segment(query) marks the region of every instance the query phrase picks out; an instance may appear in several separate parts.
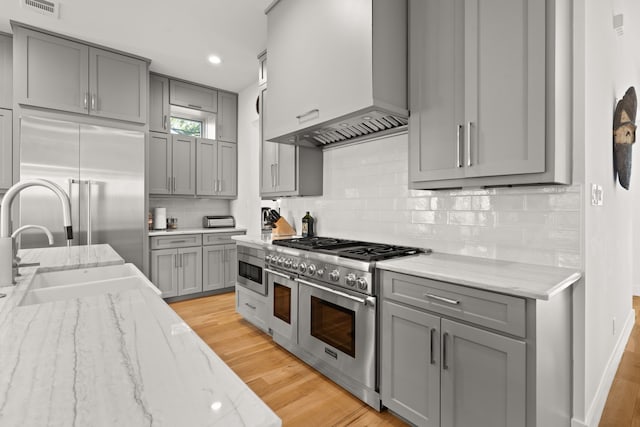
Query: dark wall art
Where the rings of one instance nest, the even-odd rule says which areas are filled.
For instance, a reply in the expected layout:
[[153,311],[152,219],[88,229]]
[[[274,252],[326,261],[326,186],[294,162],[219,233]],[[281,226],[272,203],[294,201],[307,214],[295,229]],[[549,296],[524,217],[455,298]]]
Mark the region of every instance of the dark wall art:
[[632,160],[632,145],[635,141],[636,137],[636,127],[637,99],[634,87],[632,85],[626,92],[623,98],[618,102],[614,113],[613,126],[613,138],[614,170],[622,187],[629,190]]

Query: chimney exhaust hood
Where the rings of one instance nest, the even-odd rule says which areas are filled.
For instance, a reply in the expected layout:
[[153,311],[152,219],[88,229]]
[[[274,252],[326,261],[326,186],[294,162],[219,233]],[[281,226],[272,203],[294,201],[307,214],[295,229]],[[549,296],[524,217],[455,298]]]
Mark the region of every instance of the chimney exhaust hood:
[[325,147],[362,141],[406,130],[408,121],[407,90],[407,0],[277,0],[267,8],[268,26],[267,50],[269,73],[267,85],[269,93],[264,110],[264,131],[266,139],[274,142],[307,146]]

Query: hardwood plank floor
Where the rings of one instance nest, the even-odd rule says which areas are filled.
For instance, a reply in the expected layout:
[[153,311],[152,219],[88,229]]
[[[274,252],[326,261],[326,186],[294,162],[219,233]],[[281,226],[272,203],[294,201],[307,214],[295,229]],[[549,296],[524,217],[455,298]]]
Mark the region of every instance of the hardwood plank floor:
[[235,311],[235,293],[229,293],[169,304],[185,321],[282,420],[285,426],[407,426],[404,422],[386,411],[379,413],[332,382],[274,343],[271,338],[243,319]]
[[604,427],[640,427],[640,297],[633,297],[633,306],[636,313],[636,321],[627,344],[610,390],[599,426]]

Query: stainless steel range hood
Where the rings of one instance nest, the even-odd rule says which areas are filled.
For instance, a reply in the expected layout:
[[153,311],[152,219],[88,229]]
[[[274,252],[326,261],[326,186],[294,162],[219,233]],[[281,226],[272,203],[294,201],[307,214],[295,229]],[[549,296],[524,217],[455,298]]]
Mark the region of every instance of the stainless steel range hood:
[[407,2],[401,0],[280,0],[268,9],[268,32],[267,51],[269,71],[268,87],[269,93],[265,107],[265,138],[270,141],[295,145],[324,147],[357,142],[406,130],[408,121],[407,90]]

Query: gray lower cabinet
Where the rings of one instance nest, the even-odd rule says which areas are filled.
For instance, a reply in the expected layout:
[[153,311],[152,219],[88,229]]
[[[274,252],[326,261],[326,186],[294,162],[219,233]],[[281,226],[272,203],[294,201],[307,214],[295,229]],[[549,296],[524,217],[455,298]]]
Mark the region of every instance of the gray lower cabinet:
[[13,109],[13,77],[13,40],[11,36],[0,33],[0,108]]
[[13,24],[14,33],[15,91],[14,95],[17,103],[39,107],[66,111],[140,123],[147,123],[147,85],[148,65],[146,61],[84,44],[65,38],[32,30]]
[[196,140],[197,146],[197,196],[211,196],[225,198],[235,198],[237,195],[237,144],[221,141],[199,138]]
[[233,244],[203,246],[203,291],[207,291],[231,287],[235,286],[237,271],[237,252],[235,243]]
[[193,109],[216,113],[218,108],[218,92],[213,89],[207,88],[186,82],[170,79],[170,85],[169,98],[170,104],[181,106]]
[[260,119],[261,149],[261,169],[260,194],[263,199],[271,199],[286,196],[316,196],[322,194],[323,184],[323,152],[319,149],[289,145],[270,142],[264,139],[264,121],[268,111],[264,109],[267,90],[264,86],[260,92]]
[[12,167],[13,163],[12,154],[12,127],[13,123],[12,118],[12,110],[0,109],[0,189],[8,189],[12,184]]
[[268,300],[266,296],[257,293],[240,286],[236,286],[236,312],[249,322],[263,331],[267,333],[269,328],[268,323]]
[[167,77],[158,76],[154,74],[149,74],[149,130],[154,132],[169,133],[170,131],[170,125],[169,120],[170,116],[169,103],[169,81]]
[[[409,4],[409,67],[410,71],[409,178],[411,188],[428,189],[474,186],[570,182],[569,137],[565,139],[560,132],[566,132],[559,99],[565,91],[561,86],[555,87],[556,71],[565,69],[556,65],[564,29],[561,19],[555,20],[555,5],[543,0],[498,0],[490,2],[451,2],[439,0],[411,0]],[[514,56],[508,52],[520,52]]]
[[184,248],[155,250],[151,251],[151,280],[163,293],[163,298],[186,295],[202,291],[202,247],[189,247]]
[[238,95],[234,93],[218,91],[218,109],[216,121],[216,140],[235,143],[237,142],[237,109]]
[[544,427],[552,425],[571,425],[571,291],[565,291],[546,301],[527,299],[383,270],[380,274],[382,294],[380,360],[381,365],[380,390],[382,404],[415,425],[433,427]]

